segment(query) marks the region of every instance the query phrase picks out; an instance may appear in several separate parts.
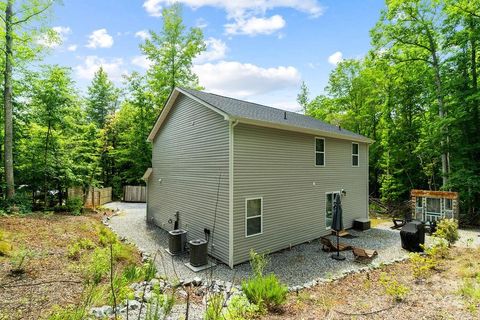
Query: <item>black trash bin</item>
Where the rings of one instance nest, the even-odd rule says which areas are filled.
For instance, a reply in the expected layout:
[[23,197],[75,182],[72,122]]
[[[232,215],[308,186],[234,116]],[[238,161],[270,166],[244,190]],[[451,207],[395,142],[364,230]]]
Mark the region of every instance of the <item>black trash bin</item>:
[[174,255],[183,253],[184,251],[186,241],[186,237],[187,231],[182,229],[175,229],[177,230],[173,230],[169,231],[169,250],[170,254]]
[[419,221],[413,221],[405,224],[402,228],[400,232],[401,242],[403,248],[411,252],[422,252],[423,250],[422,246],[425,242],[425,228],[423,223]]
[[207,264],[208,254],[208,241],[207,241],[203,239],[195,239],[197,240],[193,240],[189,241],[190,249],[190,263],[193,267],[197,267],[202,266]]

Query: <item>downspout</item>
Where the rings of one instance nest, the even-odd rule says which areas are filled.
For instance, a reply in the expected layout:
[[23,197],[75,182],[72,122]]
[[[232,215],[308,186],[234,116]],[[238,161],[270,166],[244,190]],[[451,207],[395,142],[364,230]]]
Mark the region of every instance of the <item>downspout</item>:
[[233,269],[233,265],[234,261],[233,257],[234,244],[233,246],[234,236],[234,217],[233,213],[234,203],[233,204],[234,198],[234,189],[233,191],[234,185],[234,129],[237,124],[239,120],[229,119],[229,263],[229,267]]

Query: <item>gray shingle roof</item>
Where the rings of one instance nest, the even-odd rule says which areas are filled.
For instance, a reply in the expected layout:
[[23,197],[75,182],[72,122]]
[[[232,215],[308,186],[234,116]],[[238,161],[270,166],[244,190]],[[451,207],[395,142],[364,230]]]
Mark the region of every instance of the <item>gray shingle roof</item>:
[[180,89],[215,108],[218,109],[233,118],[246,119],[296,127],[300,130],[302,129],[319,130],[325,132],[329,132],[338,135],[354,138],[357,140],[367,141],[371,139],[358,134],[321,121],[308,116],[258,104],[219,95],[191,89],[181,88]]

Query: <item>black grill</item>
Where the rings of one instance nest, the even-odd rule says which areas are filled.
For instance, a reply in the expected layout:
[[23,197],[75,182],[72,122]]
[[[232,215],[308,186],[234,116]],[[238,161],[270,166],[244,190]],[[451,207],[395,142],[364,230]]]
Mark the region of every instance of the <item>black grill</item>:
[[425,231],[424,224],[419,221],[413,221],[405,224],[402,228],[400,232],[402,247],[407,250],[413,252],[422,252],[423,250],[422,246],[425,242]]

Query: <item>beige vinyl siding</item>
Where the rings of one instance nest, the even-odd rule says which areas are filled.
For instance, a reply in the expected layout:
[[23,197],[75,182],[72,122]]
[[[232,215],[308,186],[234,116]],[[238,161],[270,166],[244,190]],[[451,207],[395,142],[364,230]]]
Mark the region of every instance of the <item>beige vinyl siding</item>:
[[199,238],[204,238],[204,227],[213,231],[215,206],[219,177],[221,173],[220,190],[214,238],[214,248],[212,255],[228,264],[229,230],[228,200],[229,158],[229,136],[228,123],[224,117],[195,101],[185,96],[181,93],[153,141],[152,172],[148,182],[148,219],[153,220],[156,225],[167,230],[173,229],[173,223],[169,224],[168,219],[174,220],[175,211],[180,211],[180,228],[188,229],[188,240]]
[[[351,228],[354,219],[367,216],[368,175],[367,156],[367,145],[359,142],[359,167],[352,167],[352,141],[325,137],[325,167],[315,167],[315,136],[289,131],[253,126],[239,123],[234,129],[234,170],[233,174],[234,196],[233,212],[234,228],[233,250],[234,264],[247,261],[250,248],[260,252],[272,252],[314,239],[329,233],[325,225],[325,210],[326,192],[346,190],[347,194],[343,199],[344,221],[345,228]],[[263,229],[261,234],[250,237],[245,237],[245,198],[263,197]]]

